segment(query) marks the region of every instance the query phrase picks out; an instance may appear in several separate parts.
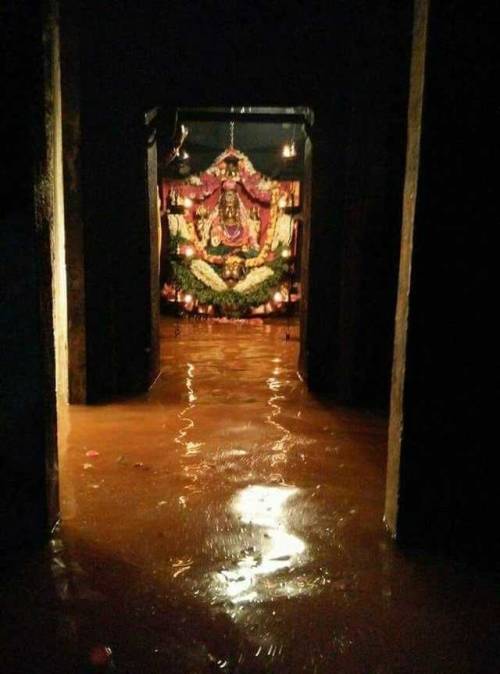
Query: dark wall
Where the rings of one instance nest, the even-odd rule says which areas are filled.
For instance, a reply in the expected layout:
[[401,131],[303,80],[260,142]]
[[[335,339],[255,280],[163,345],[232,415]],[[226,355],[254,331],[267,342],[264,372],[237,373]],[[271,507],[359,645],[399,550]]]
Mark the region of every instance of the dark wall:
[[[149,229],[149,215],[146,207],[147,183],[147,131],[145,121],[147,99],[140,85],[142,78],[149,79],[145,71],[138,80],[132,63],[127,57],[129,48],[134,48],[122,34],[122,23],[128,14],[118,10],[117,4],[97,8],[83,2],[80,13],[81,29],[81,95],[82,161],[84,227],[85,283],[87,332],[87,397],[89,402],[97,402],[118,394],[134,393],[145,389],[149,383],[151,336]],[[135,35],[133,25],[126,22],[131,35]],[[141,50],[135,50],[137,61],[141,59]]]
[[391,3],[378,3],[378,8],[360,13],[350,44],[351,62],[350,100],[345,164],[345,199],[343,207],[339,341],[339,395],[343,400],[386,407],[389,397],[402,209],[402,196],[406,147],[406,120],[411,45],[412,15],[410,3],[395,10]]
[[466,550],[475,557],[486,557],[491,548],[499,549],[498,527],[491,519],[498,510],[497,475],[493,468],[497,452],[495,442],[486,441],[484,407],[487,403],[482,384],[490,374],[485,351],[489,328],[480,309],[487,269],[485,256],[489,224],[496,218],[493,212],[496,173],[486,168],[496,164],[496,154],[490,138],[497,124],[488,111],[494,70],[492,19],[483,7],[461,9],[453,3],[431,3],[430,10],[422,124],[421,159],[417,194],[408,332],[407,363],[404,403],[404,425],[401,450],[400,533],[402,540],[420,544],[425,540],[437,547],[445,547],[453,552]]
[[313,132],[313,202],[310,322],[306,339],[311,387],[347,401],[383,406],[387,403],[396,280],[411,20],[411,6],[386,1],[375,7],[349,2],[315,8],[293,1],[286,4],[260,2],[230,6],[220,2],[204,8],[197,3],[170,3],[163,10],[133,3],[84,3],[82,34],[83,112],[84,159],[86,164],[87,250],[90,268],[87,274],[89,387],[102,397],[120,388],[115,373],[123,371],[134,352],[129,348],[145,320],[130,307],[140,307],[140,262],[129,246],[138,244],[133,233],[136,128],[141,113],[156,103],[166,106],[253,105],[308,105],[315,110],[316,123]]
[[0,324],[1,341],[0,356],[0,564],[7,560],[6,550],[13,552],[32,547],[43,539],[57,509],[57,474],[56,465],[54,364],[52,320],[50,252],[50,229],[52,225],[51,124],[53,112],[50,103],[50,53],[42,41],[43,30],[49,30],[51,25],[40,8],[26,2],[18,1],[2,4],[1,44],[6,56],[1,104],[5,112],[1,143],[5,171],[1,179],[0,244],[1,307]]

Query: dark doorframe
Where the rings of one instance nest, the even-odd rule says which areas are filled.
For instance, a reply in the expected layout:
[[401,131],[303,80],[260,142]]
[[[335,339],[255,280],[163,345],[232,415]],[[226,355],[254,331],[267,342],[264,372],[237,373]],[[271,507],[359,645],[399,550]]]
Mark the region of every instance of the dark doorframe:
[[309,340],[308,331],[309,296],[310,292],[310,255],[311,223],[312,180],[313,162],[312,154],[313,150],[311,139],[308,133],[305,144],[304,167],[303,204],[301,262],[300,266],[301,272],[300,327],[300,345],[298,370],[304,381],[308,382],[309,376],[309,364],[307,344]]
[[159,326],[160,296],[160,243],[159,236],[160,222],[158,186],[157,129],[158,108],[154,108],[145,114],[146,145],[145,150],[145,180],[144,178],[147,233],[150,245],[146,248],[149,259],[149,275],[147,292],[149,300],[148,304],[150,309],[148,344],[146,348],[148,355],[148,370],[145,374],[145,384],[148,388],[156,379],[160,370],[160,349]]

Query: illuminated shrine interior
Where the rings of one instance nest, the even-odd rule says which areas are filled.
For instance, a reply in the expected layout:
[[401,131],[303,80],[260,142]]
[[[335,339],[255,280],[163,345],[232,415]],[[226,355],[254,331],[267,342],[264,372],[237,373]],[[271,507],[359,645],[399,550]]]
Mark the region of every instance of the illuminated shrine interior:
[[161,294],[163,311],[170,314],[225,318],[261,318],[278,317],[297,318],[301,292],[300,280],[304,214],[304,150],[307,133],[304,121],[258,122],[250,119],[219,121],[190,119],[186,122],[179,114],[180,140],[173,155],[159,158],[159,186],[161,221]]

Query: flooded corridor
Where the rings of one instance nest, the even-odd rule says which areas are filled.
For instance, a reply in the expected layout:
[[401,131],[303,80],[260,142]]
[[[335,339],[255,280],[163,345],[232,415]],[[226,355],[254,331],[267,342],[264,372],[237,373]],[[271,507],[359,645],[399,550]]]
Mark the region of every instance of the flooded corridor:
[[385,479],[386,421],[375,415],[334,406],[314,399],[296,374],[299,339],[294,325],[287,340],[285,323],[223,323],[188,320],[162,320],[162,372],[149,395],[99,406],[65,408],[60,419],[60,458],[62,525],[48,552],[22,567],[2,590],[6,608],[2,622],[2,672],[169,672],[192,674],[209,672],[382,674],[498,672],[497,632],[498,600],[487,581],[460,568],[399,550],[389,538],[382,523]]

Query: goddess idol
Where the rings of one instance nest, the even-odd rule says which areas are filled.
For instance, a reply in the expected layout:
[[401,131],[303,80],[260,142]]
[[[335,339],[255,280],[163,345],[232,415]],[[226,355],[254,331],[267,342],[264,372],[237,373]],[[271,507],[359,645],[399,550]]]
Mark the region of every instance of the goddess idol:
[[260,223],[253,218],[243,203],[236,190],[236,183],[232,180],[227,180],[222,185],[221,193],[210,233],[210,242],[213,247],[223,246],[246,249],[250,248],[259,249],[258,236],[260,229]]

